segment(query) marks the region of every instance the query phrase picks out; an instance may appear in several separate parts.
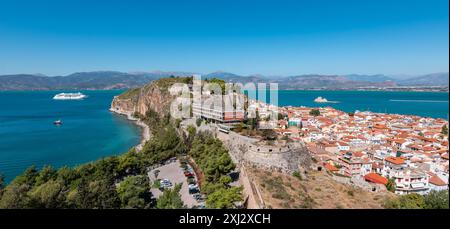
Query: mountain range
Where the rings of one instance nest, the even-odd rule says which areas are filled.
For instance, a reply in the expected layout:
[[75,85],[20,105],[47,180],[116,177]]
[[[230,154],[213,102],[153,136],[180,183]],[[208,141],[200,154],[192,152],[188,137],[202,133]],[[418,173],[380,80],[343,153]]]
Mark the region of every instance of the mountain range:
[[[351,89],[372,87],[377,88],[408,86],[422,86],[427,87],[431,86],[444,87],[448,88],[449,84],[449,73],[436,73],[406,78],[398,78],[394,76],[380,75],[359,75],[355,74],[345,75],[321,75],[317,74],[271,77],[260,75],[243,76],[227,72],[216,72],[202,75],[203,78],[219,78],[228,82],[243,83],[253,82],[254,83],[278,83],[280,89],[290,90],[301,89]],[[142,86],[156,79],[172,76],[190,76],[196,73],[188,72],[165,72],[161,71],[149,72],[132,72],[128,73],[113,71],[96,71],[94,72],[81,72],[75,73],[65,76],[48,76],[35,74],[0,75],[0,91],[15,90],[89,90],[112,89],[124,89],[138,87]]]

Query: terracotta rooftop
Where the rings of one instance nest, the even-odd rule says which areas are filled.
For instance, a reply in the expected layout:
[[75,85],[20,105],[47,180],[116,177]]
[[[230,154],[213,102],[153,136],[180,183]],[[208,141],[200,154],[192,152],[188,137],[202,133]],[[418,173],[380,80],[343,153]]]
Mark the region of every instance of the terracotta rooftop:
[[364,176],[364,179],[370,182],[375,183],[386,185],[388,183],[388,179],[376,173],[368,173],[368,174]]
[[435,176],[437,175],[433,176],[429,179],[429,183],[433,184],[437,186],[443,186],[447,185],[444,181],[437,176]]
[[404,164],[405,160],[403,158],[399,157],[388,157],[386,158],[385,159],[385,160],[391,163],[398,165]]

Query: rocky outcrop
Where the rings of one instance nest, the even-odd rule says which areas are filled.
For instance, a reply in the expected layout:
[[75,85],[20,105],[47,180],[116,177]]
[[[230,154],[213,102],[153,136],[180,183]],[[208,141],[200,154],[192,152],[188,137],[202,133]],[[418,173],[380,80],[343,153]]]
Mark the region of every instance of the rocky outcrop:
[[128,90],[128,91],[114,98],[111,105],[111,110],[118,113],[127,114],[133,114],[136,112],[142,115],[146,115],[147,111],[152,110],[161,115],[167,114],[170,110],[170,103],[174,100],[174,96],[169,93],[168,88],[175,83],[182,81],[185,78],[166,78],[164,79],[156,80],[149,84],[148,84],[141,88]]
[[151,109],[157,113],[162,115],[168,113],[170,109],[170,105],[174,98],[170,94],[165,88],[159,87],[157,83],[153,83],[143,87],[140,92],[138,100],[135,109],[135,111],[141,114],[141,115],[145,115],[148,110]]
[[111,109],[109,110],[122,114],[133,114],[136,110],[136,105],[138,104],[134,103],[131,99],[121,99],[120,97],[116,96],[113,100],[111,105]]

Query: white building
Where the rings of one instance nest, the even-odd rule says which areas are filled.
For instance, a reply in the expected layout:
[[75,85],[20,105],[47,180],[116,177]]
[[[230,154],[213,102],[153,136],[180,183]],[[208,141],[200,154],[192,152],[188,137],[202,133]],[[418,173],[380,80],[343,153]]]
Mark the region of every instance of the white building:
[[405,194],[415,193],[420,194],[425,194],[429,192],[429,176],[424,172],[420,170],[407,167],[404,159],[397,157],[386,157],[385,160],[384,166],[382,171],[382,175],[386,177],[395,181],[396,188],[395,189],[395,193],[400,195]]

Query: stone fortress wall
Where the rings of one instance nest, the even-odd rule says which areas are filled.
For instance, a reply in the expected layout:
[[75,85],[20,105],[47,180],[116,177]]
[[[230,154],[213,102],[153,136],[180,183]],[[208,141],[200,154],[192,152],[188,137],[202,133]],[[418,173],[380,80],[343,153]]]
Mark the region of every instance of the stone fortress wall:
[[302,143],[275,143],[275,145],[269,145],[256,139],[243,136],[233,132],[227,134],[216,131],[217,136],[221,139],[228,150],[232,158],[236,164],[243,164],[256,166],[264,169],[275,170],[287,173],[291,173],[295,171],[308,169],[311,165],[312,161],[307,149]]

